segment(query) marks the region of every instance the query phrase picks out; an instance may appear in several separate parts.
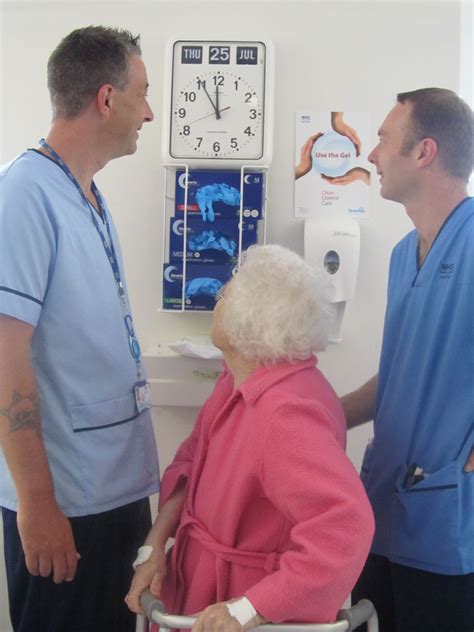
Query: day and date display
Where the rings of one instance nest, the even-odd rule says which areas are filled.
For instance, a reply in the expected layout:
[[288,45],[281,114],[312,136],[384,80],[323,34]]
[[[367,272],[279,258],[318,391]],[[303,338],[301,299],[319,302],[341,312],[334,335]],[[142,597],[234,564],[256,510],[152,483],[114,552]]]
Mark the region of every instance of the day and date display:
[[233,50],[230,46],[224,45],[225,46],[213,45],[206,47],[199,45],[184,45],[181,49],[181,64],[200,64],[204,63],[211,64],[218,64],[255,65],[258,63],[258,47],[254,46],[238,46]]

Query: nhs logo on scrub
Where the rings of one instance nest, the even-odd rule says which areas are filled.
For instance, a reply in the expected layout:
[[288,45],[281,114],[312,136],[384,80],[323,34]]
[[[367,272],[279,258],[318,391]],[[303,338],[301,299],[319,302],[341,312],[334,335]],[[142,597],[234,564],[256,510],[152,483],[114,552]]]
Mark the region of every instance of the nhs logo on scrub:
[[454,263],[441,263],[440,266],[439,270],[440,274],[440,277],[444,279],[446,278],[450,278],[453,274],[454,273],[455,267]]

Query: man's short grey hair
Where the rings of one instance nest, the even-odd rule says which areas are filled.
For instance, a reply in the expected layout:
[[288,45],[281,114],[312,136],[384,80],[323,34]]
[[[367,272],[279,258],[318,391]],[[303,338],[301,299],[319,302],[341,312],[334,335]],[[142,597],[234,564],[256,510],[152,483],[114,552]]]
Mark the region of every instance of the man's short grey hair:
[[244,253],[243,263],[227,289],[225,296],[225,307],[222,318],[222,327],[231,345],[246,359],[266,365],[284,361],[292,362],[310,357],[313,353],[324,349],[327,344],[329,329],[335,313],[328,297],[329,288],[323,270],[312,267],[298,255],[285,247],[274,245],[252,246]]
[[441,88],[431,87],[397,94],[397,101],[402,104],[408,102],[412,104],[410,120],[402,149],[402,154],[408,154],[416,143],[425,138],[433,138],[437,144],[440,161],[447,173],[466,182],[468,181],[473,170],[474,154],[473,136],[474,128],[473,113],[469,105],[465,102],[453,91]]
[[140,56],[139,36],[133,36],[130,31],[99,26],[90,26],[73,31],[62,40],[50,56],[48,63],[48,84],[54,117],[69,119],[76,117],[93,99],[102,85],[108,83],[122,91],[127,85],[130,58],[134,55]]

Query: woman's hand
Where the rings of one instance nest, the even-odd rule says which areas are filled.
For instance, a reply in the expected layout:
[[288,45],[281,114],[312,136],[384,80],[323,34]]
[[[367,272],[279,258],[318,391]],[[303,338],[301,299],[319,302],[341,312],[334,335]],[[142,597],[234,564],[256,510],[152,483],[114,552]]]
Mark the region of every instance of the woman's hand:
[[233,599],[228,601],[215,604],[208,607],[200,613],[196,622],[192,628],[192,632],[240,632],[251,629],[267,622],[264,618],[257,614],[256,616],[243,626],[229,613],[226,604],[236,601],[238,599]]
[[149,560],[137,566],[129,591],[125,598],[125,602],[131,611],[137,614],[142,614],[140,602],[140,598],[143,592],[148,589],[156,597],[160,599],[162,583],[166,573],[166,557],[164,547],[161,547],[154,550]]
[[131,611],[141,615],[140,596],[147,588],[157,598],[161,598],[161,589],[163,580],[166,574],[167,564],[165,549],[165,545],[171,535],[176,528],[184,503],[186,491],[187,478],[183,477],[177,484],[173,493],[160,508],[156,519],[144,543],[145,546],[152,546],[153,550],[149,560],[137,566],[129,592],[125,598],[125,602]]

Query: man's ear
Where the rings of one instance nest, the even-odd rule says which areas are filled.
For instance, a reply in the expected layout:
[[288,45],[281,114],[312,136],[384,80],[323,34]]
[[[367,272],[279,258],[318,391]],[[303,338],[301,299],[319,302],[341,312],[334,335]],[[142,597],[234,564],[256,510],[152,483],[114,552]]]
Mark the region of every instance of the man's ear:
[[97,105],[100,113],[103,117],[108,118],[111,114],[113,107],[114,103],[115,91],[114,87],[110,84],[103,84],[99,89],[97,93]]
[[419,165],[423,167],[429,166],[436,159],[438,155],[438,148],[437,143],[434,139],[430,138],[425,138],[418,142],[416,146],[416,152],[415,156]]

